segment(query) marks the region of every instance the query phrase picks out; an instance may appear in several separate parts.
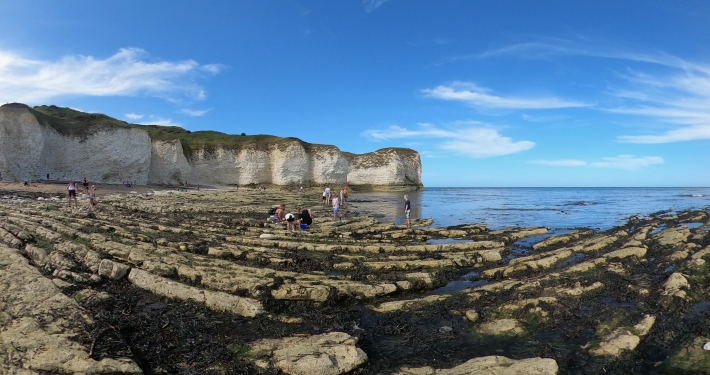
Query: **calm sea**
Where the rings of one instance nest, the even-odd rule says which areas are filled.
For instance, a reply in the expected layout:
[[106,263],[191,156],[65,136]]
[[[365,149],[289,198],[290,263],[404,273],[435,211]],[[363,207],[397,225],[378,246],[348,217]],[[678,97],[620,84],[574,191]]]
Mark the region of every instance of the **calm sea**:
[[[710,188],[425,188],[427,190],[407,193],[413,206],[412,218],[432,218],[438,227],[472,223],[484,223],[492,230],[516,226],[532,227],[543,226],[555,229],[582,227],[607,229],[624,223],[626,218],[636,215],[643,216],[663,210],[710,209]],[[397,222],[403,220],[403,193],[368,192],[360,194],[355,193],[351,198],[353,206],[369,212],[378,212],[380,222]]]

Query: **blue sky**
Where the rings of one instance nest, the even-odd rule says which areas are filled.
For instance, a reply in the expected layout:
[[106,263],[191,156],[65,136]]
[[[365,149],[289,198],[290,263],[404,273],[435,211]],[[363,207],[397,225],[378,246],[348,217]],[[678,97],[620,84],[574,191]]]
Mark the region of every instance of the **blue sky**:
[[51,104],[104,114],[134,123],[177,125],[187,129],[298,137],[307,142],[337,145],[343,151],[362,153],[385,147],[411,147],[422,155],[424,186],[710,186],[710,1],[675,1],[421,1],[417,0],[289,1],[63,1],[5,0],[0,18],[0,102],[23,102],[30,105]]

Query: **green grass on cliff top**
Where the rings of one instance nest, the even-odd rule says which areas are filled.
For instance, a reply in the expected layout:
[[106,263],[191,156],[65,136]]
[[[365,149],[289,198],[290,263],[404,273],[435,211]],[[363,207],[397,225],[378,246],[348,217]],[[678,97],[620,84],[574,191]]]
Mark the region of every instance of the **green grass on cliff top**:
[[137,128],[146,131],[152,140],[167,141],[180,139],[185,155],[191,155],[193,150],[203,149],[208,150],[215,150],[220,148],[241,149],[247,144],[252,145],[266,145],[285,142],[298,141],[306,145],[303,141],[292,137],[284,138],[268,135],[232,135],[214,131],[200,131],[192,132],[176,126],[142,125],[132,124],[101,114],[87,113],[67,108],[52,106],[37,106],[29,110],[36,116],[40,123],[47,124],[61,134],[71,136],[84,138],[99,131],[117,128]]

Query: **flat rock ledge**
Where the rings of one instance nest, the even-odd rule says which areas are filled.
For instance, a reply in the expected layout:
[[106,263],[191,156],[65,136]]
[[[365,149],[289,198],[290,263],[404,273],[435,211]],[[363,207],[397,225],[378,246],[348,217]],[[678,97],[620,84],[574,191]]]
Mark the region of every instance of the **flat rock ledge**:
[[404,367],[399,369],[398,375],[553,375],[557,374],[559,369],[555,360],[543,358],[531,358],[519,360],[515,360],[502,356],[487,356],[472,359],[458,366],[448,369],[435,369],[429,366],[425,367],[414,368]]
[[46,278],[21,255],[14,249],[0,245],[0,321],[0,374],[24,375],[52,373],[91,374],[139,374],[143,373],[135,362],[126,358],[94,360],[89,357],[88,348],[76,341],[75,332],[79,332],[93,323],[76,302],[63,294],[51,280]]
[[257,359],[256,364],[264,368],[277,367],[287,374],[296,375],[335,375],[349,372],[367,362],[367,356],[365,352],[356,346],[358,339],[343,332],[331,332],[325,334],[303,337],[289,337],[281,339],[264,339],[253,343],[249,354]]

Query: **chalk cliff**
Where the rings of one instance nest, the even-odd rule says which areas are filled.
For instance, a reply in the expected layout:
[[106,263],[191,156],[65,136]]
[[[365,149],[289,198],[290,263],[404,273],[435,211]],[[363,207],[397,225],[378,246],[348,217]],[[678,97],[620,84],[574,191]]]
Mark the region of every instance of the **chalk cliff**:
[[406,189],[421,188],[421,164],[419,154],[412,149],[388,148],[365,154],[353,154],[342,152],[335,146],[310,144],[295,138],[282,138],[270,136],[240,136],[211,132],[190,132],[180,128],[170,127],[132,125],[100,114],[90,114],[53,106],[29,107],[22,104],[14,103],[0,106],[0,178],[19,180],[44,179],[48,173],[54,179],[79,180],[85,177],[95,182],[120,183],[124,178],[140,184],[152,183],[179,184],[187,181],[193,184],[243,185],[253,184],[304,185],[344,184],[348,180],[352,185],[378,189]]

